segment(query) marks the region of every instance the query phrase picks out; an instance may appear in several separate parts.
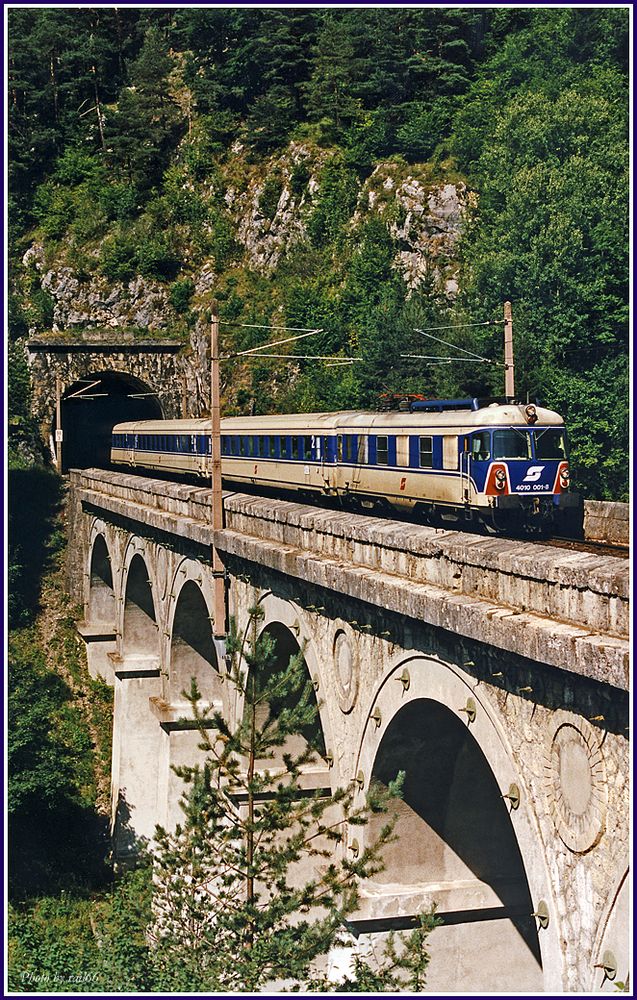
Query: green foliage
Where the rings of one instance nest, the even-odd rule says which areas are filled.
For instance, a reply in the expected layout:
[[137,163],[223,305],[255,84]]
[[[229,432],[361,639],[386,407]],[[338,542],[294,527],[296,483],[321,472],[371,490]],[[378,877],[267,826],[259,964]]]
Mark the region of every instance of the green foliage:
[[169,300],[174,309],[181,314],[185,313],[189,309],[190,302],[195,290],[194,282],[187,278],[176,281],[171,287]]
[[[461,304],[470,316],[497,316],[504,298],[514,301],[518,392],[535,394],[564,414],[570,426],[575,466],[575,483],[590,497],[619,499],[627,494],[627,471],[624,459],[627,399],[625,372],[627,325],[628,170],[627,166],[625,80],[613,63],[598,59],[583,69],[571,38],[580,22],[570,11],[551,18],[544,11],[535,15],[533,29],[512,35],[467,96],[455,122],[453,142],[461,164],[472,171],[481,190],[480,209],[464,240],[465,269]],[[489,357],[497,356],[502,348],[494,339],[472,338]],[[546,44],[540,51],[535,31]]]
[[149,233],[144,225],[133,229],[119,230],[102,242],[99,257],[99,266],[102,273],[111,280],[125,282],[130,280],[134,275],[139,274],[145,277],[162,281],[174,279],[181,266],[181,261],[170,234],[161,232]]
[[7,359],[8,363],[8,409],[10,420],[17,418],[22,421],[26,420],[30,417],[31,389],[30,376],[24,343],[18,343],[10,342]]
[[13,632],[9,647],[9,715],[8,764],[10,775],[8,787],[9,821],[10,891],[13,899],[18,900],[39,892],[53,892],[103,882],[106,875],[104,864],[104,821],[93,812],[93,760],[91,739],[86,722],[77,704],[72,703],[70,686],[47,666],[38,636],[33,628]]
[[129,281],[137,271],[137,246],[130,234],[120,231],[106,238],[102,243],[100,248],[99,263],[101,272],[109,279],[115,281]]
[[148,862],[121,876],[113,887],[92,897],[66,890],[55,896],[46,896],[10,905],[8,915],[8,980],[11,989],[17,992],[124,993],[148,989],[151,978],[149,970],[148,946],[143,933],[150,919],[151,882]]
[[307,230],[313,245],[319,247],[328,244],[341,244],[345,237],[345,228],[355,208],[359,188],[357,179],[353,170],[347,166],[341,156],[335,155],[327,160],[319,176],[319,196],[314,200],[312,210],[307,221]]
[[59,714],[71,694],[59,676],[47,670],[33,630],[15,634],[9,646],[9,728],[8,757],[9,771],[8,802],[10,814],[28,810],[46,811],[54,806],[60,798],[66,799],[69,787],[72,787],[73,763],[72,753],[58,731],[51,731],[52,718]]
[[116,113],[107,119],[106,137],[108,156],[121,177],[143,190],[148,190],[159,180],[169,161],[170,154],[183,128],[175,101],[170,94],[168,76],[172,68],[172,61],[160,29],[153,25],[146,32],[140,53],[130,69],[131,86],[126,87],[120,92]]
[[280,171],[272,171],[266,178],[259,197],[259,212],[268,220],[272,220],[277,210],[279,201],[284,188],[283,179]]
[[11,584],[9,591],[9,627],[14,628],[30,624],[38,608],[39,590],[43,571],[51,566],[56,554],[54,529],[56,516],[61,500],[61,486],[59,478],[49,470],[40,468],[10,470],[8,481],[8,565]]
[[181,262],[170,236],[162,233],[158,233],[139,243],[136,256],[138,273],[147,278],[153,278],[163,281],[169,281],[175,277],[181,266]]
[[414,102],[401,108],[404,118],[396,133],[397,144],[411,161],[427,161],[432,157],[437,147],[449,134],[456,103],[451,99],[440,96],[429,102]]

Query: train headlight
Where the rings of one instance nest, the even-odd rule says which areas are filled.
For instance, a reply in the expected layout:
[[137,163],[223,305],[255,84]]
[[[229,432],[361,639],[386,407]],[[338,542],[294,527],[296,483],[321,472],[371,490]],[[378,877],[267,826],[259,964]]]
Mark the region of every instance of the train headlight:
[[569,488],[570,482],[570,476],[568,468],[562,468],[560,471],[559,476],[560,486],[565,490]]
[[506,472],[502,469],[497,469],[495,472],[495,485],[497,489],[501,491],[505,488],[506,484]]
[[537,415],[537,411],[535,405],[531,404],[527,404],[524,410],[525,417],[528,423],[532,424],[536,422],[538,418]]

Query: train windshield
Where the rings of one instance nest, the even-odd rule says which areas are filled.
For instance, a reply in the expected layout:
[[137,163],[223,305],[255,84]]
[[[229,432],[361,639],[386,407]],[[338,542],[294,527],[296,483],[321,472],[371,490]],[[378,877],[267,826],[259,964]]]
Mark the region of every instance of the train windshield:
[[538,459],[561,459],[563,460],[567,458],[567,448],[566,437],[564,428],[546,428],[548,429],[534,431],[535,441],[535,457]]
[[512,428],[504,430],[495,430],[493,434],[493,459],[517,459],[526,460],[531,459],[531,437],[529,431]]

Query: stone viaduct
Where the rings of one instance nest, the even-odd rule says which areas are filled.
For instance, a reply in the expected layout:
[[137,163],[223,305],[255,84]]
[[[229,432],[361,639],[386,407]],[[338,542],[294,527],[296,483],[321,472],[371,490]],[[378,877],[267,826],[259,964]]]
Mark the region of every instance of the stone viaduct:
[[[241,628],[256,599],[282,659],[301,648],[317,692],[326,763],[307,778],[318,788],[355,781],[362,796],[372,778],[387,782],[401,769],[406,773],[395,842],[387,851],[385,871],[363,887],[360,909],[351,924],[362,948],[372,948],[389,930],[409,926],[414,916],[436,902],[444,923],[432,933],[428,989],[435,991],[525,992],[613,991],[629,972],[628,564],[624,560],[509,540],[493,539],[232,493],[225,494],[225,528],[212,539],[208,490],[95,470],[71,473],[69,582],[71,594],[84,608],[83,634],[93,675],[101,674],[115,689],[112,789],[114,842],[121,857],[134,848],[135,837],[151,837],[156,823],[175,823],[181,787],[170,766],[195,759],[197,742],[181,692],[196,675],[205,700],[217,704],[232,721],[239,709],[225,680],[224,650],[213,640],[211,550],[213,539],[225,563],[228,609]],[[370,826],[356,837],[374,835]]]

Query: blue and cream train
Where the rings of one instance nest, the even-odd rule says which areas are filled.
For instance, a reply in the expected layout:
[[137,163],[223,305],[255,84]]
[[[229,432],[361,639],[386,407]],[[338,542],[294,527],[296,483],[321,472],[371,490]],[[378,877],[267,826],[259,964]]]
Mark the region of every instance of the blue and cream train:
[[[555,412],[533,405],[472,400],[427,400],[411,403],[409,412],[344,412],[224,418],[221,422],[222,475],[225,482],[339,498],[364,508],[381,507],[414,510],[434,520],[478,520],[499,531],[527,526],[547,529],[566,515],[576,513],[582,501],[570,491],[567,437],[563,419]],[[111,457],[113,463],[208,479],[210,475],[211,459],[209,419],[126,422],[113,427]]]

